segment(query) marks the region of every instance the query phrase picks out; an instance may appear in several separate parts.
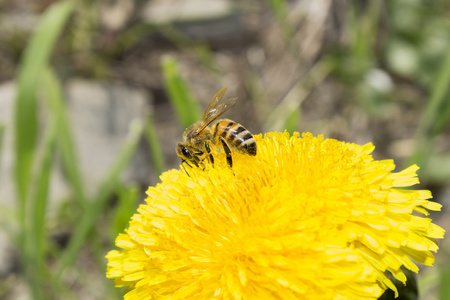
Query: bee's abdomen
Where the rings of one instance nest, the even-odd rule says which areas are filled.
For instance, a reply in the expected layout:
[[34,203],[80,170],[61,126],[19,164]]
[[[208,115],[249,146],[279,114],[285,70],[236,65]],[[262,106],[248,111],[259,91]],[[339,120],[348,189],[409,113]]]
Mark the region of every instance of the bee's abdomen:
[[244,127],[240,124],[235,122],[227,119],[220,120],[213,124],[212,129],[213,134],[215,139],[221,136],[225,140],[230,147],[241,152],[251,155],[256,155],[257,149],[256,142],[252,134]]

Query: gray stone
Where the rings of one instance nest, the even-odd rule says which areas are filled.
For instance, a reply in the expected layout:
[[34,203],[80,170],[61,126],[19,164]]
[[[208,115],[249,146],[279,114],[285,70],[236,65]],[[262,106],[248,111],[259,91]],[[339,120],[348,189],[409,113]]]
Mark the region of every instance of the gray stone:
[[[67,110],[72,131],[77,154],[84,183],[90,196],[95,191],[99,184],[105,177],[115,161],[124,143],[131,122],[136,119],[144,120],[149,109],[149,96],[144,90],[133,88],[118,84],[101,84],[84,80],[76,80],[69,81],[65,89],[67,97]],[[5,125],[5,129],[0,160],[0,204],[14,208],[16,199],[13,172],[14,168],[13,129],[13,123],[15,92],[15,87],[13,81],[0,85],[0,123]],[[122,178],[128,181],[149,182],[150,175],[149,156],[145,147],[140,147]],[[52,174],[50,203],[67,196],[68,190],[61,171],[57,169]],[[40,119],[44,119],[42,114]]]
[[[116,160],[127,135],[130,123],[136,119],[144,120],[149,109],[149,96],[145,91],[116,84],[101,84],[83,80],[73,80],[67,84],[68,109],[77,151],[84,180],[88,185],[91,194],[105,176]],[[145,149],[139,148],[132,163],[122,178],[129,181],[149,182],[150,174],[148,156]]]
[[142,15],[146,22],[154,24],[169,24],[177,22],[185,22],[203,20],[211,20],[228,16],[232,11],[232,3],[228,0],[218,0],[214,1],[204,0],[189,0],[191,1],[175,0],[170,1],[162,0],[157,0],[155,1],[148,1],[142,11]]

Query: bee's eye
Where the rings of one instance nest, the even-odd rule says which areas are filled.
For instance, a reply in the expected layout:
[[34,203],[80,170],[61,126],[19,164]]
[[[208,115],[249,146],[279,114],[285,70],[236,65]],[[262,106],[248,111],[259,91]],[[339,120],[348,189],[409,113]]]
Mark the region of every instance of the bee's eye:
[[191,156],[189,150],[185,147],[183,147],[182,150],[182,154],[187,157],[190,157]]

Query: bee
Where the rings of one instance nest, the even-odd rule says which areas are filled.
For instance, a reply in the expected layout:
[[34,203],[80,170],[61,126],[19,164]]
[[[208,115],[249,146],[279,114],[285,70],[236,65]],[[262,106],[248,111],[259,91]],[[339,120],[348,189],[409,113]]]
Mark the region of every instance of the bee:
[[198,167],[203,165],[203,161],[208,157],[209,161],[214,165],[214,158],[211,152],[210,143],[216,145],[220,143],[225,152],[228,166],[231,168],[233,164],[231,152],[231,149],[248,155],[255,156],[257,152],[257,147],[256,142],[253,136],[245,127],[240,124],[228,119],[215,120],[236,103],[237,98],[231,98],[221,101],[227,89],[228,88],[224,87],[216,93],[212,99],[201,120],[195,123],[185,130],[182,136],[182,142],[177,144],[176,151],[183,163],[191,163]]

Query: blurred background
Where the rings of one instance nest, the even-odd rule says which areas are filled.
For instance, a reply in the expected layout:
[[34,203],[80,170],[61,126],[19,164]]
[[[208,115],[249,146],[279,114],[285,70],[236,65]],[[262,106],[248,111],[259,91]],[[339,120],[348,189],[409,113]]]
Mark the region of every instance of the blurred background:
[[[242,124],[254,134],[272,131],[307,132],[358,144],[373,143],[376,147],[374,159],[395,159],[398,171],[416,162],[420,167],[421,188],[432,190],[435,201],[443,204],[443,211],[430,215],[442,228],[450,229],[448,208],[450,197],[450,2],[446,0],[334,1],[234,0],[100,0],[96,1],[0,0],[0,299],[121,299],[121,293],[105,275],[107,251],[114,249],[114,238],[126,228],[130,217],[144,200],[146,187],[156,185],[162,172],[180,165],[174,149],[185,128],[199,119],[214,94],[222,87],[229,87],[225,97],[239,97],[238,103],[225,116]],[[417,278],[421,299],[450,299],[450,242],[442,241],[434,268],[424,267]]]

